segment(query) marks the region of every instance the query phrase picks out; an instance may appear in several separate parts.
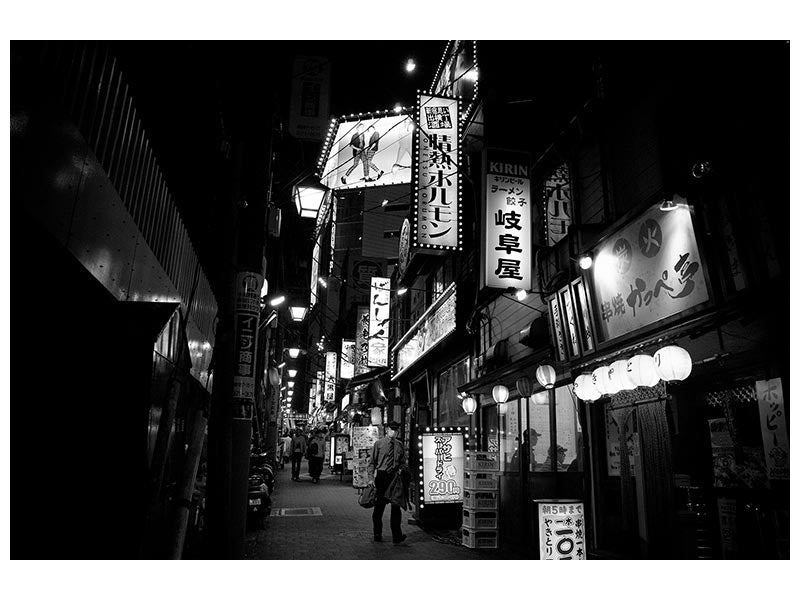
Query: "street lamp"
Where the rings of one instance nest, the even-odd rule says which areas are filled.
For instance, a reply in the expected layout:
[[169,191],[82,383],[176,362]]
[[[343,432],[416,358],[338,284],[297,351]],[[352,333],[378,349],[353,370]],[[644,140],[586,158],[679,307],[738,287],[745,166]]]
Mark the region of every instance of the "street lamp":
[[298,185],[294,187],[293,195],[298,212],[300,217],[313,218],[315,219],[320,208],[325,198],[326,190],[318,187]]
[[302,321],[308,312],[308,308],[304,306],[290,306],[289,310],[292,320],[297,322]]
[[290,358],[295,359],[299,356],[301,352],[299,348],[290,348],[289,347],[288,352]]
[[296,369],[288,369],[287,371],[289,378],[294,378],[297,374],[298,370]]

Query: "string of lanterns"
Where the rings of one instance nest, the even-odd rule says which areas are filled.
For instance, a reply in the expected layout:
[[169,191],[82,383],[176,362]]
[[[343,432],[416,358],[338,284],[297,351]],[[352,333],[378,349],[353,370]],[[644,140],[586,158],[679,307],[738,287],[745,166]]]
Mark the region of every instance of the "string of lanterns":
[[692,358],[684,348],[675,345],[662,347],[652,356],[645,354],[636,355],[627,360],[623,359],[612,362],[610,366],[600,366],[590,373],[583,373],[576,378],[573,385],[576,396],[588,403],[594,402],[604,395],[612,395],[624,390],[632,390],[638,387],[653,387],[661,381],[683,381],[690,375],[692,368]]

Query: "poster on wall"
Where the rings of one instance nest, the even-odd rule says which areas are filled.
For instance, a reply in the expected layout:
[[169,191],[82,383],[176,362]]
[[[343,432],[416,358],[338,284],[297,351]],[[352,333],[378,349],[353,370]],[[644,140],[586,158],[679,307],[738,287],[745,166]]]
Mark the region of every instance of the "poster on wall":
[[[621,450],[619,426],[619,420],[622,415],[622,410],[616,410],[611,408],[609,404],[605,404],[605,426],[607,461],[607,474],[610,476],[621,476],[620,463],[620,454]],[[632,473],[635,463],[634,457],[635,447],[634,433],[629,425],[627,438],[628,458],[629,463]]]
[[773,379],[756,381],[755,386],[760,418],[763,447],[766,461],[768,478],[774,480],[789,480],[789,446],[782,386],[780,378]]
[[424,488],[423,502],[427,504],[435,504],[458,503],[463,502],[464,460],[464,439],[462,433],[448,432],[422,433],[422,481]]
[[256,354],[258,330],[258,323],[260,311],[260,294],[264,281],[262,276],[258,273],[246,271],[239,271],[236,276],[235,319],[235,346],[238,350],[234,367],[232,400],[234,419],[251,419],[255,394],[255,382]]
[[482,201],[483,226],[481,230],[482,246],[480,269],[480,288],[486,287],[504,289],[511,287],[527,290],[533,288],[533,222],[529,172],[530,156],[525,153],[488,149],[484,153],[484,185]]
[[459,170],[460,152],[460,124],[458,119],[460,102],[457,98],[423,95],[418,97],[417,114],[419,129],[416,139],[415,166],[414,222],[413,243],[415,247],[438,250],[462,249],[461,223],[461,174]]
[[380,435],[378,426],[366,426],[362,427],[354,426],[352,430],[353,464],[353,488],[364,488],[370,483],[369,478],[369,467],[373,445],[378,440]]
[[684,204],[668,211],[662,211],[659,205],[654,206],[599,244],[594,251],[595,259],[589,280],[594,292],[597,333],[600,343],[609,341],[705,303],[710,298],[703,265],[699,252],[692,219],[692,209]]
[[368,366],[388,367],[388,347],[390,314],[389,310],[390,296],[390,278],[374,277],[371,280],[369,327],[367,362]]
[[409,114],[398,114],[393,111],[380,111],[355,118],[338,120],[332,124],[318,164],[321,182],[330,189],[347,190],[386,185],[410,184],[412,172],[412,151],[415,126]]
[[579,502],[547,501],[548,500],[537,501],[538,512],[540,551],[540,560],[582,560],[586,559],[584,542],[585,538],[585,521],[583,503]]

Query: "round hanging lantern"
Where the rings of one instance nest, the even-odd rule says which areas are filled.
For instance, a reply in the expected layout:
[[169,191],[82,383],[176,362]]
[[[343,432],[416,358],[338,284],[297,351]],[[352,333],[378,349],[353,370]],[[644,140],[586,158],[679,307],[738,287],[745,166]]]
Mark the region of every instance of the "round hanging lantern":
[[574,385],[574,390],[577,397],[586,402],[592,402],[600,398],[601,394],[594,384],[590,374],[585,373],[578,376],[575,380]]
[[633,390],[637,386],[629,379],[627,371],[627,359],[621,359],[613,362],[610,368],[610,379],[619,390]]
[[554,386],[556,378],[556,372],[554,367],[548,364],[544,364],[537,367],[536,374],[537,381],[546,389],[552,389]]
[[592,371],[592,381],[597,389],[602,395],[612,393],[608,391],[609,387],[609,366],[601,366]]
[[526,398],[530,397],[532,390],[532,383],[530,378],[526,376],[521,376],[516,382],[516,387],[521,397]]
[[275,387],[279,386],[281,381],[281,377],[279,371],[274,367],[270,367],[268,370],[268,374],[269,380],[271,385]]
[[461,404],[462,408],[466,414],[471,415],[476,411],[477,407],[477,401],[472,395],[466,394],[463,399]]
[[382,421],[382,410],[379,406],[371,409],[370,414],[370,420],[372,425],[380,425]]
[[637,386],[651,387],[656,385],[659,381],[659,376],[656,370],[655,362],[652,356],[645,354],[640,354],[632,357],[627,363],[627,374],[632,383]]
[[499,384],[493,387],[492,394],[494,401],[498,404],[504,404],[508,400],[509,392],[508,388],[505,385]]
[[549,394],[545,391],[532,395],[531,399],[534,405],[544,405],[548,404],[549,400]]
[[692,368],[692,360],[690,354],[684,349],[678,346],[667,346],[658,350],[654,355],[654,359],[656,371],[659,377],[666,381],[683,381],[690,375]]
[[614,370],[613,367],[613,363],[605,368],[606,377],[605,380],[605,389],[607,394],[612,395],[616,394],[622,389],[614,378],[613,375]]

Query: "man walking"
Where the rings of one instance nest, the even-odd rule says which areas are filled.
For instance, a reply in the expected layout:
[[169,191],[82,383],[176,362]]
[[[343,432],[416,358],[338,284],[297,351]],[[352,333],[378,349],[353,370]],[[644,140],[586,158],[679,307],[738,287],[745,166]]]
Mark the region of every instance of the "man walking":
[[[405,452],[402,444],[396,437],[400,427],[399,423],[392,421],[387,424],[385,437],[375,442],[372,451],[370,467],[373,473],[377,499],[373,512],[373,525],[374,541],[382,542],[382,520],[385,507],[389,502],[384,496],[388,487],[400,466],[406,464]],[[393,542],[398,545],[406,539],[406,535],[402,534],[401,527],[401,509],[399,505],[392,503],[390,513],[390,525]]]
[[300,471],[303,457],[306,451],[307,445],[306,440],[299,429],[295,431],[291,444],[292,480],[295,481],[299,481]]
[[[364,150],[364,158],[362,159],[364,175],[364,180],[369,182],[380,178],[385,172],[381,170],[371,161],[377,153],[379,148],[380,135],[372,124],[367,128],[368,141]],[[373,169],[380,172],[375,179],[369,178],[370,169]]]
[[351,138],[350,145],[352,148],[352,159],[353,163],[343,176],[341,178],[341,182],[346,185],[347,181],[346,179],[356,168],[360,161],[363,163],[364,172],[368,172],[368,168],[364,162],[365,137],[363,132],[364,128],[364,123],[360,121],[356,126],[356,130]]

